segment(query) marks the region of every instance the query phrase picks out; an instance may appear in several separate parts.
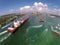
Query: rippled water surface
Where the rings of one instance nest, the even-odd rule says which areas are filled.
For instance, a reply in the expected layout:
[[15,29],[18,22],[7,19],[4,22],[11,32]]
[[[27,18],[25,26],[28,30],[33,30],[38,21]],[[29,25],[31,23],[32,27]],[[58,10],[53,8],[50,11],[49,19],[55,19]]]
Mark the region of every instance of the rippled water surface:
[[51,30],[51,26],[53,26],[55,28],[60,22],[60,18],[58,17],[53,17],[55,18],[51,17],[46,17],[48,16],[44,17],[45,21],[46,22],[39,22],[39,18],[40,20],[41,16],[33,16],[31,17],[30,18],[23,26],[18,29],[17,30],[15,33],[10,33],[6,32],[6,29],[9,28],[5,26],[6,28],[3,27],[0,31],[0,45],[60,45],[60,37],[56,36],[58,35],[53,34]]

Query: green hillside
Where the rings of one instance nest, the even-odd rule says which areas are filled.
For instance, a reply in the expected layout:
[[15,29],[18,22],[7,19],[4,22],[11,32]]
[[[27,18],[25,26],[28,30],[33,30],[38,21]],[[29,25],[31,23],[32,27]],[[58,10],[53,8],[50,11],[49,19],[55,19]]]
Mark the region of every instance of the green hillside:
[[8,15],[0,16],[0,27],[4,25],[5,23],[9,22],[15,18],[17,18],[24,15],[25,14],[6,14]]

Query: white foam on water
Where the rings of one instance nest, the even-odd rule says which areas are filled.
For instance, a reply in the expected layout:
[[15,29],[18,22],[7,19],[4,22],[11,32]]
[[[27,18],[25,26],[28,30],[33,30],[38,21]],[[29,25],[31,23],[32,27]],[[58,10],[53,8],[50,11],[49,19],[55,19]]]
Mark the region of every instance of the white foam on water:
[[45,30],[47,33],[48,29],[48,28],[46,28]]
[[32,40],[32,42],[35,42],[35,40]]
[[55,26],[57,27],[55,28],[60,30],[60,27]]
[[55,28],[60,30],[60,22]]
[[33,28],[31,27],[35,28],[39,28],[43,26],[44,25],[40,25],[36,26],[29,27],[26,29],[26,33],[28,33],[30,28]]
[[60,26],[60,23],[57,25]]
[[0,36],[8,32],[6,31],[8,30],[2,32],[1,31]]
[[60,28],[59,29],[60,31]]
[[1,29],[5,28],[11,24],[11,23],[7,25],[1,28]]
[[55,16],[50,16],[51,18],[55,18]]
[[30,28],[32,27],[28,27],[26,30],[26,33],[28,33]]
[[51,31],[55,32],[60,35],[60,31],[59,33],[57,30],[53,30]]
[[32,27],[37,28],[42,27],[44,25],[40,25],[36,26],[32,26]]
[[0,42],[2,42],[8,38],[11,34],[10,32],[8,35],[2,38],[1,38]]
[[56,30],[58,28],[56,25]]
[[52,25],[51,28],[52,32],[54,30]]

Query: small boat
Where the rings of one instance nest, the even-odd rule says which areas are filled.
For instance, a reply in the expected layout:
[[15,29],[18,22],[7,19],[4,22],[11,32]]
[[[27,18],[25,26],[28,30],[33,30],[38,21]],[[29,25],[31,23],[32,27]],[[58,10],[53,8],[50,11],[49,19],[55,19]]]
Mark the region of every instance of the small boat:
[[43,22],[44,22],[44,19],[41,19],[38,21]]
[[51,31],[55,34],[59,36],[60,36],[60,32],[57,30],[56,30],[52,27],[51,26]]
[[28,18],[23,18],[19,21],[20,20],[14,21],[12,26],[8,27],[7,31],[13,33],[14,32],[26,22],[29,18],[27,17]]

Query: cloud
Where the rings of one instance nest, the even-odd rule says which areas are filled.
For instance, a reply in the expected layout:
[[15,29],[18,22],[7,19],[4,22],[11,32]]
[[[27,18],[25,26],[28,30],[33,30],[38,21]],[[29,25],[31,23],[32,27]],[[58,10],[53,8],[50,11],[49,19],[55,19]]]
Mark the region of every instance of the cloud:
[[20,8],[20,12],[23,13],[28,13],[35,12],[44,13],[48,13],[58,15],[56,14],[60,15],[60,9],[56,9],[57,6],[54,5],[54,9],[52,9],[48,8],[48,5],[41,2],[36,2],[31,6],[25,6]]
[[26,10],[30,8],[30,6],[25,6],[21,8],[19,9],[21,10]]
[[34,6],[25,6],[20,8],[20,12],[23,13],[35,12],[41,12],[39,13],[44,12],[45,12],[49,9],[48,8],[47,4],[44,4],[40,2],[36,2],[32,5]]
[[20,13],[27,13],[31,11],[31,7],[29,6],[25,6],[20,8]]
[[58,15],[60,15],[60,9],[52,9],[54,10],[49,10],[49,12],[47,13]]
[[[45,13],[55,14],[58,15],[56,14],[60,15],[60,9],[55,9],[57,8],[52,9],[48,8],[48,5],[41,2],[36,2],[31,6],[27,5],[27,6],[20,7],[19,9],[9,9],[7,13],[22,13],[24,14],[29,13],[33,13],[31,12],[35,13],[33,12]],[[56,6],[54,5],[54,7],[58,7]]]

